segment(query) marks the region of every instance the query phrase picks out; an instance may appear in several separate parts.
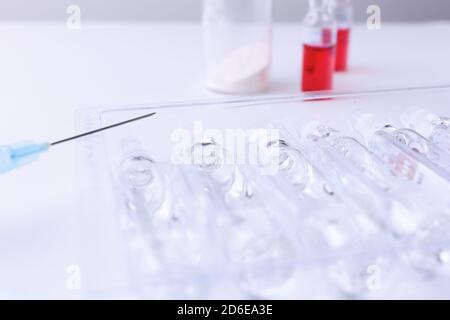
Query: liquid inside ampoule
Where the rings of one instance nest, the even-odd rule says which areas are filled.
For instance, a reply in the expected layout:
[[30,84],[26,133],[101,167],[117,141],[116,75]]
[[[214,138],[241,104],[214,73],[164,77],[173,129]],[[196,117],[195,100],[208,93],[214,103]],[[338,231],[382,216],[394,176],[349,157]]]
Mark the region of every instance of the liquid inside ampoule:
[[304,44],[304,49],[302,89],[304,91],[308,91],[331,90],[333,83],[333,75],[335,63],[335,46],[321,47]]
[[343,29],[338,29],[337,36],[336,59],[335,66],[335,70],[338,71],[346,71],[348,66],[348,54],[350,35],[350,29],[348,28],[341,28]]

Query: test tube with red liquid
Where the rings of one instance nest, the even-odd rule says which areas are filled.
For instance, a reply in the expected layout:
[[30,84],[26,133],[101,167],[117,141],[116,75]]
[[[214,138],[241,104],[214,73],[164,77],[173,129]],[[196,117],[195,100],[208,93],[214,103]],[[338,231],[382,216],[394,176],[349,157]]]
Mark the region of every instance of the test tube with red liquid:
[[303,24],[304,33],[303,36],[303,62],[302,83],[301,87],[302,91],[312,91],[331,90],[333,83],[333,76],[335,65],[336,25],[328,10],[328,0],[309,0],[310,9],[305,18]]
[[337,41],[336,52],[335,71],[346,71],[348,67],[348,56],[350,37],[351,28],[353,23],[353,8],[351,4],[351,0],[330,0],[329,10],[330,14],[331,14],[336,22],[337,28]]

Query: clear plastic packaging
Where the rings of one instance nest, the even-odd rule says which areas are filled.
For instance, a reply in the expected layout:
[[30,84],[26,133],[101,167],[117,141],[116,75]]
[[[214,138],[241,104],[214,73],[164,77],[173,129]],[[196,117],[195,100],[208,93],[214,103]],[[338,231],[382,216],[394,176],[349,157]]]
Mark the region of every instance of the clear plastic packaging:
[[[353,94],[349,93],[282,97],[251,97],[228,100],[200,101],[82,110],[78,113],[79,130],[83,131],[147,113],[151,110],[158,112],[154,117],[90,137],[79,143],[81,205],[80,218],[83,223],[84,240],[83,287],[88,297],[104,297],[112,294],[148,298],[369,298],[397,298],[450,297],[450,283],[448,251],[450,247],[449,224],[444,213],[449,207],[449,182],[438,165],[417,154],[388,133],[373,135],[373,145],[383,147],[383,153],[365,147],[354,138],[347,124],[354,113],[361,108],[384,119],[382,107],[390,109],[392,118],[399,119],[404,108],[412,103],[425,105],[436,114],[445,114],[450,88],[424,89]],[[409,157],[419,157],[423,166],[422,179],[411,181],[391,173],[392,169],[383,154],[399,154],[399,150]],[[299,139],[297,133],[307,122],[315,119],[337,130],[309,143]],[[399,224],[393,213],[401,208],[403,217],[420,217],[411,229]]]

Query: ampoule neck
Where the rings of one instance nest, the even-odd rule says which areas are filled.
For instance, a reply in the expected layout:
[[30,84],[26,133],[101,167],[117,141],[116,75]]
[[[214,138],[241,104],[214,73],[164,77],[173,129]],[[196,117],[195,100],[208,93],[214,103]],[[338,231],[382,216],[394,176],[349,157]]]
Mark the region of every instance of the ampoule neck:
[[331,0],[328,8],[330,13],[336,21],[338,28],[350,28],[353,23],[353,8],[350,0]]
[[431,123],[433,126],[434,127],[445,127],[445,128],[450,130],[450,117],[441,117],[439,116],[431,121]]
[[375,133],[379,131],[383,131],[387,133],[392,133],[397,130],[397,127],[388,122],[381,121],[378,117],[370,113],[357,112],[352,115],[351,120],[351,125],[354,130],[364,142],[369,143]]
[[386,123],[377,130],[379,131],[383,131],[390,134],[394,133],[401,130],[397,127],[389,123]]
[[314,2],[314,4],[310,4],[310,9],[306,15],[303,22],[305,26],[311,27],[334,28],[335,26],[334,20],[332,15],[327,8],[327,3],[329,2],[323,1],[319,1],[318,3]]
[[401,121],[404,126],[415,130],[425,136],[428,136],[432,134],[433,130],[438,122],[439,116],[426,109],[419,108],[413,107],[403,113],[401,117]]
[[316,141],[330,139],[340,137],[342,134],[338,131],[319,122],[315,121],[310,121],[305,124],[299,131],[299,135],[304,138],[311,141]]

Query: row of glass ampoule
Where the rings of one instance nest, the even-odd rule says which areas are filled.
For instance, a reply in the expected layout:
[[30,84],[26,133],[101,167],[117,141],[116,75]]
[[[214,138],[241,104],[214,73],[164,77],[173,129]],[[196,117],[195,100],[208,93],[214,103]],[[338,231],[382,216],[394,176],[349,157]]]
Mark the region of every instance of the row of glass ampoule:
[[192,157],[191,163],[182,165],[154,163],[149,152],[141,149],[138,141],[132,138],[122,141],[126,151],[119,167],[118,184],[127,213],[124,222],[129,241],[129,258],[133,283],[145,296],[159,298],[335,298],[408,297],[411,287],[423,295],[450,297],[450,128],[448,119],[420,111],[405,115],[404,122],[415,128],[398,129],[391,125],[380,123],[367,114],[358,115],[354,124],[362,139],[358,140],[319,123],[310,123],[294,130],[276,126],[279,135],[276,139],[262,131],[248,139],[249,144],[256,143],[271,160],[257,165],[236,164],[226,160],[229,151],[215,141],[202,141],[190,146],[187,151]]

